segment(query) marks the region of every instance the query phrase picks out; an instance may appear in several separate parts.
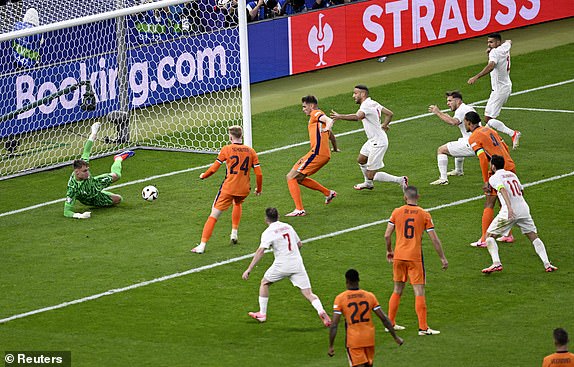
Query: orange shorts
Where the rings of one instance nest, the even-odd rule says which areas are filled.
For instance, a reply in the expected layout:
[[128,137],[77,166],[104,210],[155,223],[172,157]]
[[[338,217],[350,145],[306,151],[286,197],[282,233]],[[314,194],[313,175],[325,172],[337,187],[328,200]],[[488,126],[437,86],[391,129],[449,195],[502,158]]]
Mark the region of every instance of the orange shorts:
[[221,211],[224,211],[228,209],[232,204],[236,204],[237,205],[243,203],[243,202],[247,196],[240,196],[232,195],[220,192],[219,192],[213,203],[213,207]]
[[350,366],[356,366],[366,364],[372,366],[375,352],[375,346],[371,346],[369,347],[351,348],[347,347],[347,354]]
[[393,280],[399,282],[406,282],[408,277],[411,284],[425,284],[425,274],[424,265],[422,261],[414,261],[396,260],[396,258],[393,262]]
[[329,162],[330,157],[316,155],[310,152],[304,156],[294,165],[292,169],[304,175],[309,176],[317,172],[321,168]]

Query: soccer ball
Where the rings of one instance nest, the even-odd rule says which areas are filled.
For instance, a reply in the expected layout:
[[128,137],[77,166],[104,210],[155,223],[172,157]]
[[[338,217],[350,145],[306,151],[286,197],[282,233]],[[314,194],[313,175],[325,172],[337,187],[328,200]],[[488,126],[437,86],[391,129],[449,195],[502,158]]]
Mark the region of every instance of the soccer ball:
[[151,185],[144,187],[141,194],[143,199],[147,201],[153,201],[157,199],[158,195],[158,191],[156,187]]

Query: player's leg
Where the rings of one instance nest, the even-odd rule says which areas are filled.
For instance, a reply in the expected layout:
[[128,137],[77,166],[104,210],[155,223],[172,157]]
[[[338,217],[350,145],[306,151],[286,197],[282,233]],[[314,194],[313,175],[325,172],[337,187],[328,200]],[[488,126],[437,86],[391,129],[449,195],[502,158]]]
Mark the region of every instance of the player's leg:
[[232,228],[230,236],[230,240],[231,244],[238,244],[238,228],[241,220],[242,212],[242,204],[246,197],[239,197],[235,196],[233,199],[232,218]]
[[546,272],[552,272],[558,269],[556,266],[552,265],[548,258],[545,246],[542,240],[537,236],[537,230],[531,217],[523,220],[518,220],[517,224],[531,242],[537,254],[543,263],[545,268]]
[[224,194],[219,192],[214,202],[210,215],[206,221],[203,228],[202,233],[201,240],[199,244],[191,250],[192,253],[196,253],[200,254],[204,253],[206,245],[212,235],[215,226],[222,212],[228,209],[232,205],[233,199],[230,195]]
[[122,174],[122,162],[126,159],[135,155],[135,152],[131,151],[128,150],[114,156],[114,162],[111,167],[111,174],[114,182],[120,179]]
[[400,300],[407,280],[407,276],[408,272],[405,262],[398,260],[393,260],[393,273],[394,287],[393,292],[389,300],[388,312],[388,316],[394,326],[396,326],[396,317],[400,303]]
[[365,142],[361,148],[360,152],[357,158],[357,163],[358,163],[364,178],[363,182],[354,186],[355,189],[358,190],[368,189],[369,190],[373,189],[373,181],[372,179],[374,175],[368,175],[368,158],[370,155],[370,147],[369,142]]
[[496,202],[497,197],[493,189],[490,193],[486,194],[484,207],[481,221],[482,227],[482,234],[478,245],[472,245],[478,247],[485,247],[485,237],[488,229],[494,218],[494,206]]
[[449,181],[447,176],[448,164],[448,157],[450,153],[448,149],[448,144],[444,144],[437,149],[437,163],[439,171],[439,179],[436,180],[430,183],[432,185],[448,185]]
[[287,175],[286,177],[289,191],[295,205],[295,210],[290,213],[286,214],[286,216],[304,216],[305,212],[302,201],[299,183],[299,180],[305,179],[305,176],[294,169],[292,169]]
[[387,146],[386,145],[381,147],[371,147],[371,151],[369,156],[367,165],[368,167],[368,172],[369,177],[372,177],[374,181],[387,182],[392,182],[400,185],[403,190],[408,186],[408,176],[397,176],[389,174],[385,172],[377,172],[372,176],[370,176],[372,173],[384,167],[384,163],[383,161]]
[[274,283],[268,280],[264,277],[261,281],[259,291],[259,296],[258,300],[259,306],[259,312],[249,312],[248,315],[253,318],[260,322],[265,322],[266,318],[269,296],[269,286]]
[[302,294],[311,304],[317,312],[323,323],[327,327],[329,327],[331,323],[331,320],[324,308],[319,297],[312,292],[310,281],[305,270],[294,274],[289,277],[293,285],[299,288]]
[[506,134],[510,136],[512,140],[513,144],[513,149],[516,149],[519,145],[519,140],[521,136],[521,133],[508,127],[501,121],[497,119],[504,104],[507,100],[510,94],[511,90],[509,88],[508,90],[496,92],[492,91],[490,96],[485,109],[485,121],[488,126],[496,130]]

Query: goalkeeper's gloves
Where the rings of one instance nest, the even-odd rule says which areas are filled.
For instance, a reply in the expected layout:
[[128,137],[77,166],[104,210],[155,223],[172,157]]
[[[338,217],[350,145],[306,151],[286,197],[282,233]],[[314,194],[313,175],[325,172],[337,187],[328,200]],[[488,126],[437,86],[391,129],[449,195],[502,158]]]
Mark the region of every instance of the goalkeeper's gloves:
[[80,219],[87,219],[91,217],[91,212],[86,212],[82,213],[75,213],[73,214],[73,218]]

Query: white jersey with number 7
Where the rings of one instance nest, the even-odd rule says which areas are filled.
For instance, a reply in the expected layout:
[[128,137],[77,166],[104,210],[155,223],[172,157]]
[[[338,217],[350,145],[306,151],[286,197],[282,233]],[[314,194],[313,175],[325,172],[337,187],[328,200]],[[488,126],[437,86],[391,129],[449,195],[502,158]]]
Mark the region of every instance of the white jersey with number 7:
[[303,261],[300,253],[298,244],[301,240],[291,225],[278,221],[277,221],[270,224],[266,230],[262,233],[261,238],[260,248],[268,249],[271,248],[274,254],[275,259],[273,265],[281,268],[281,270],[286,272],[293,271],[299,271]]

